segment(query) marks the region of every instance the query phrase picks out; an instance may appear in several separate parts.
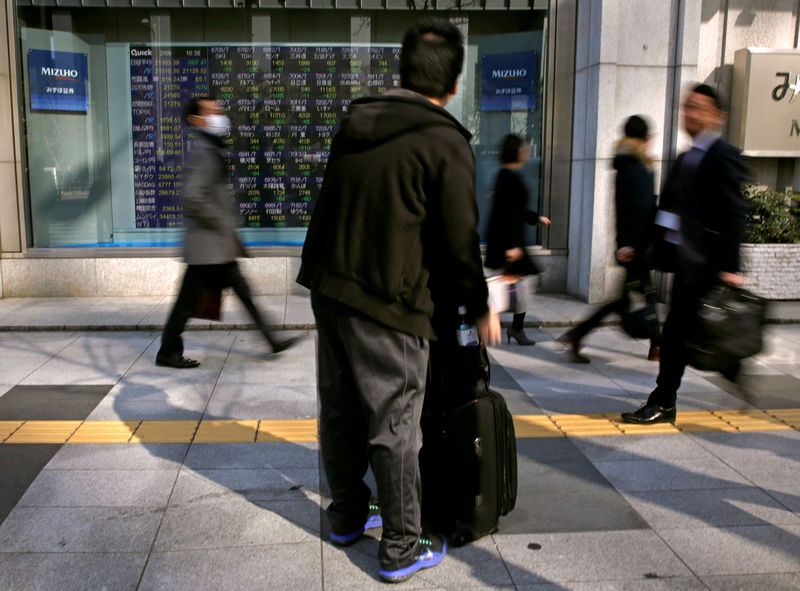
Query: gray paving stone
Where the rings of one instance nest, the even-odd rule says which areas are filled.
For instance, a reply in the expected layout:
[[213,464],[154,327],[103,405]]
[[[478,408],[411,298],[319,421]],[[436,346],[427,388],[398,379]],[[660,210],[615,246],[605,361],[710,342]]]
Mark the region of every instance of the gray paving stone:
[[752,404],[723,391],[715,392],[694,392],[681,389],[677,402],[677,407],[678,411],[718,410],[723,409],[730,410],[751,409],[755,408]]
[[723,527],[770,524],[800,526],[800,516],[788,510],[758,488],[735,488],[705,490],[638,492],[623,495],[631,505],[647,522],[653,529],[677,529],[698,528],[706,526]]
[[442,585],[452,589],[468,589],[474,586],[478,588],[496,588],[514,584],[492,537],[485,537],[469,545],[457,548],[450,548],[444,561],[436,567],[419,575],[420,579],[430,585]]
[[767,575],[709,576],[702,577],[703,583],[712,591],[739,591],[752,590],[787,591],[795,591],[800,588],[800,572],[795,573]]
[[263,384],[222,384],[217,387],[208,403],[206,414],[209,418],[232,419],[270,419],[317,418],[317,400],[316,387],[312,385],[284,385],[267,382]]
[[139,403],[167,403],[178,406],[184,404],[207,404],[213,390],[213,384],[209,378],[208,382],[178,383],[165,385],[158,383],[132,383],[123,379],[115,385],[108,394],[108,398],[114,402]]
[[167,470],[178,467],[186,453],[189,444],[132,444],[120,445],[98,444],[64,444],[47,465],[45,469],[55,469],[66,470],[70,469],[99,470],[117,469],[122,470]]
[[304,353],[293,348],[278,356],[266,355],[262,358],[252,358],[245,360],[238,358],[228,361],[218,379],[218,385],[233,384],[252,384],[256,385],[273,384],[310,386],[316,384],[316,371],[314,366],[311,362],[314,358],[313,352]]
[[793,430],[741,433],[700,433],[692,435],[694,439],[716,457],[733,462],[742,457],[795,457],[800,456],[800,432]]
[[102,401],[89,416],[86,420],[96,420],[100,421],[111,420],[198,420],[202,417],[204,404],[194,404],[195,408],[184,408],[165,403],[152,403],[148,402],[138,403],[123,402],[117,403],[112,399]]
[[645,460],[614,462],[595,462],[595,466],[614,487],[623,492],[638,491],[730,488],[752,485],[739,474],[714,457],[704,459],[670,460]]
[[263,443],[206,444],[200,443],[192,444],[184,462],[186,466],[195,470],[210,469],[277,468],[294,468],[298,467],[311,468],[318,466],[318,444],[314,442],[293,443],[287,442],[267,442]]
[[260,501],[256,504],[238,495],[226,494],[218,498],[216,502],[188,503],[169,507],[159,530],[155,546],[156,552],[166,551],[268,545],[278,546],[302,542],[319,541],[320,531],[320,513],[318,504],[310,500],[288,502],[278,501]]
[[796,364],[778,363],[769,363],[768,361],[770,367],[774,370],[778,372],[790,375],[796,378],[800,378],[800,365]]
[[570,414],[603,413],[617,414],[633,408],[638,408],[639,402],[625,391],[615,387],[613,390],[599,388],[596,392],[566,392],[560,395],[547,394],[542,396],[531,391],[531,396],[537,405],[543,410],[550,414]]
[[724,574],[728,575],[745,574],[758,574],[795,573],[800,572],[800,527],[763,525],[745,527],[660,530],[659,535],[697,576]]
[[539,464],[570,462],[586,462],[587,458],[576,445],[577,438],[553,437],[555,438],[529,438],[517,439],[516,444],[517,448],[518,466],[525,468],[526,463],[532,462]]
[[19,501],[17,507],[166,507],[168,497],[177,476],[177,466],[171,470],[51,470],[43,470]]
[[583,369],[577,370],[566,368],[549,370],[547,374],[533,375],[518,375],[512,374],[521,387],[527,392],[533,395],[535,399],[579,394],[584,395],[594,395],[601,396],[611,394],[621,394],[625,392],[614,383],[614,382],[598,372]]
[[49,385],[53,384],[68,385],[89,385],[114,383],[120,379],[130,366],[131,362],[121,362],[113,365],[98,367],[90,366],[57,358],[53,358],[32,372],[21,381],[20,385]]
[[503,396],[509,411],[514,415],[544,414],[544,412],[534,401],[531,396],[522,390],[516,387],[512,388],[506,388],[498,387],[492,379],[491,388]]
[[572,494],[566,490],[555,493],[531,493],[525,488],[520,488],[515,507],[509,515],[499,518],[499,534],[565,533],[569,532],[629,530],[646,528],[647,524],[623,497],[615,490],[597,490],[584,494]]
[[582,462],[540,463],[523,461],[518,464],[518,488],[532,494],[555,494],[569,491],[574,494],[581,493],[585,494],[611,489],[607,480],[587,461]]
[[580,583],[572,582],[562,585],[551,584],[533,585],[517,585],[517,591],[563,591],[567,589],[571,591],[707,591],[707,587],[697,578],[675,577],[667,578],[642,578],[635,580],[621,580],[593,581],[589,583]]
[[783,484],[774,485],[768,488],[763,487],[765,492],[777,500],[782,505],[793,512],[800,514],[800,491],[798,491],[798,486],[796,480]]
[[30,552],[86,552],[93,553],[116,552],[148,552],[164,510],[148,507],[118,508],[96,507],[67,508],[61,507],[23,507],[17,506],[0,526],[0,547],[5,552],[25,553]]
[[147,553],[8,553],[0,552],[0,589],[19,591],[49,591],[53,590],[66,591],[134,591],[147,558]]
[[612,381],[621,389],[629,392],[648,393],[652,391],[655,386],[656,378],[658,374],[658,364],[650,362],[647,366],[639,363],[632,367],[629,365],[621,366],[621,364],[597,363],[597,370]]
[[250,469],[243,470],[226,469],[222,470],[203,470],[195,472],[184,469],[179,476],[170,499],[170,504],[186,505],[212,501],[224,498],[229,494],[239,495],[250,501],[306,501],[308,495],[315,495],[319,490],[319,471],[315,469]]
[[190,551],[155,552],[150,558],[138,591],[204,591],[264,591],[280,589],[322,590],[322,583],[319,541],[279,545],[270,545]]
[[703,459],[709,457],[709,452],[688,436],[675,434],[660,434],[648,435],[644,434],[633,437],[582,437],[570,438],[576,448],[592,461],[597,462],[606,462],[651,459],[658,460],[666,456],[672,459]]
[[728,462],[736,471],[753,483],[764,488],[769,488],[780,485],[795,484],[797,493],[800,493],[800,484],[797,477],[800,466],[800,456],[782,457],[768,457],[763,456],[745,456],[733,461]]
[[580,582],[623,580],[642,580],[647,573],[660,577],[691,577],[691,573],[654,532],[644,531],[597,532],[559,534],[493,535],[495,541],[516,585],[554,583],[565,585]]

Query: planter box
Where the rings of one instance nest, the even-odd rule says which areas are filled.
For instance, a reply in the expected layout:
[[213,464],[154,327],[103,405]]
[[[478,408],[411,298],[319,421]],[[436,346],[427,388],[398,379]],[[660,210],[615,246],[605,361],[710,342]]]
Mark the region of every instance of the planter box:
[[741,246],[742,265],[747,279],[746,288],[755,293],[771,300],[800,300],[800,243],[788,244],[754,244],[748,243]]

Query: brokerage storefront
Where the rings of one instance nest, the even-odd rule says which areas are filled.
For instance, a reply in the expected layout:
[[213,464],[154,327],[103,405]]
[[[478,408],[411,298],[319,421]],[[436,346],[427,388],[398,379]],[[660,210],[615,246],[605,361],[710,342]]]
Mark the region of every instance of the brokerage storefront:
[[[233,124],[226,141],[230,156],[231,200],[242,221],[242,239],[259,258],[283,259],[288,268],[299,253],[322,178],[331,140],[351,99],[384,92],[398,86],[399,45],[404,30],[424,14],[454,20],[467,40],[467,55],[458,95],[447,108],[473,133],[480,209],[484,212],[497,169],[496,148],[504,134],[516,133],[531,139],[534,157],[523,171],[531,191],[531,207],[548,209],[542,201],[544,140],[546,4],[532,1],[510,8],[504,5],[477,10],[454,6],[435,11],[411,5],[367,6],[368,2],[319,6],[314,2],[268,2],[203,6],[187,1],[144,8],[134,0],[131,7],[108,1],[106,6],[43,5],[24,0],[15,3],[12,20],[16,83],[12,94],[18,143],[16,204],[20,215],[2,222],[3,255],[19,252],[31,269],[38,258],[43,274],[59,259],[65,267],[95,259],[137,259],[143,277],[151,267],[146,258],[175,257],[182,238],[181,187],[186,134],[181,118],[182,105],[193,95],[218,98]],[[145,293],[166,289],[163,281],[131,288]],[[6,295],[17,292],[8,275],[4,278]],[[531,228],[530,244],[541,244],[544,238]],[[276,290],[292,289],[282,280]],[[105,292],[99,284],[86,291]]]
[[[353,98],[387,91],[398,85],[397,64],[402,33],[423,14],[452,20],[464,33],[468,51],[457,95],[447,107],[472,133],[477,166],[477,198],[484,226],[497,165],[496,150],[501,137],[513,131],[531,140],[534,156],[523,171],[530,191],[530,206],[553,220],[549,228],[529,228],[530,251],[544,267],[540,290],[574,295],[591,302],[610,296],[621,272],[614,262],[613,171],[610,165],[621,122],[633,113],[643,114],[653,123],[657,178],[687,143],[680,127],[679,106],[683,90],[694,81],[710,82],[731,103],[734,53],[746,47],[796,49],[800,0],[755,0],[744,5],[701,0],[623,2],[614,0],[340,0],[5,0],[6,58],[0,64],[0,154],[0,284],[3,296],[106,295],[170,295],[180,275],[182,164],[186,140],[180,117],[182,103],[191,96],[210,95],[221,101],[234,125],[229,138],[232,204],[242,218],[242,237],[254,256],[243,264],[257,294],[302,293],[294,283],[300,252],[336,124]],[[767,155],[754,162],[757,182],[773,187],[800,186],[800,172],[792,155]],[[786,80],[787,96],[792,95],[794,79]]]

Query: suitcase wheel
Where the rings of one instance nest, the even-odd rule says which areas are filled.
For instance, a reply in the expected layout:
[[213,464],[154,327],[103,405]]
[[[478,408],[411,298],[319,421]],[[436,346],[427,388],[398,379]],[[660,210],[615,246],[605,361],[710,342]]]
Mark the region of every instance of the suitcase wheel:
[[468,529],[460,529],[454,531],[451,535],[450,540],[453,546],[456,547],[465,545],[473,541],[473,536],[472,532]]

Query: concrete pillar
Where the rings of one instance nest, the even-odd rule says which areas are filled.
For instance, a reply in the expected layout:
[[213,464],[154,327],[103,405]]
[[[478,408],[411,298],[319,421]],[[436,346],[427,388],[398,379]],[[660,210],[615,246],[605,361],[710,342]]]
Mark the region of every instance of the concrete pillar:
[[[21,216],[21,205],[18,188],[18,147],[14,126],[17,119],[13,96],[15,70],[10,57],[15,55],[16,40],[14,34],[13,18],[14,10],[12,0],[7,0],[0,12],[0,253],[17,252],[22,251]],[[2,270],[0,266],[0,297],[2,297]]]
[[[614,176],[612,165],[616,140],[621,137],[624,120],[632,114],[643,114],[652,123],[654,134],[651,150],[654,159],[668,161],[673,157],[678,121],[677,106],[680,89],[687,77],[696,76],[701,0],[672,0],[660,3],[631,0],[594,0],[579,3],[575,74],[575,100],[573,126],[573,161],[570,200],[569,263],[567,291],[590,302],[596,302],[613,296],[622,271],[615,263]],[[660,178],[660,166],[655,175]]]

